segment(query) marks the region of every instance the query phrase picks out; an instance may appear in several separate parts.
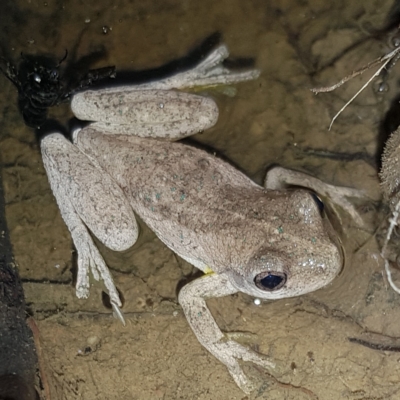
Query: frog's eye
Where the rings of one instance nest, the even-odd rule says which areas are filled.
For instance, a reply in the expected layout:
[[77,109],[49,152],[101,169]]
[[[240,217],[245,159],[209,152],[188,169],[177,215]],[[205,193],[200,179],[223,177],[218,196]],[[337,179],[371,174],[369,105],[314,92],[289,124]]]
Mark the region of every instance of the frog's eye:
[[260,289],[266,291],[275,291],[283,287],[287,280],[287,274],[280,272],[266,271],[259,274],[254,278],[255,285]]

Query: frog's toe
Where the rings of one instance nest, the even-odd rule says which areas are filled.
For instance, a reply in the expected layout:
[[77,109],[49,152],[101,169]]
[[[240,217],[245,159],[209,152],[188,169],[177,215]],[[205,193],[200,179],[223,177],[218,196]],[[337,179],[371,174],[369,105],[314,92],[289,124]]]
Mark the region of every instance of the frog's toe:
[[[120,309],[122,305],[118,291],[115,285],[111,274],[104,260],[91,238],[84,235],[84,240],[78,241],[79,245],[77,246],[78,256],[78,268],[76,288],[76,294],[78,298],[88,298],[90,293],[90,288],[89,269],[96,281],[102,280],[110,298],[110,302],[112,306],[115,315],[125,326],[125,321],[122,313]],[[86,230],[82,233],[86,234]]]
[[229,51],[226,45],[220,45],[211,52],[196,68],[204,71],[209,70],[222,63],[229,55]]
[[266,356],[259,354],[232,340],[228,340],[227,342],[219,343],[216,347],[218,357],[227,367],[229,372],[239,387],[247,394],[254,390],[256,386],[245,374],[239,364],[238,360],[241,360],[245,362],[250,362],[268,370],[275,369],[275,364],[269,360]]
[[[228,366],[228,370],[230,374],[234,380],[237,385],[244,393],[249,394],[258,388],[257,380],[250,379],[244,372],[237,362],[235,365]],[[261,360],[257,360],[256,364],[261,366],[265,368],[265,364]],[[254,362],[254,358],[252,361]]]
[[239,367],[234,369],[228,368],[230,374],[234,380],[237,385],[244,393],[249,394],[256,389],[256,385],[250,380],[247,377],[244,373],[242,369],[238,366]]
[[126,324],[123,314],[121,310],[117,304],[113,301],[111,301],[111,305],[113,310],[113,314],[115,318],[119,319],[121,323],[125,326]]
[[89,296],[90,287],[89,278],[89,265],[88,261],[87,261],[78,255],[78,267],[76,287],[76,296],[79,298],[88,298]]
[[262,353],[257,353],[238,343],[230,340],[226,343],[228,346],[230,352],[236,359],[240,359],[246,362],[251,362],[261,366],[268,369],[275,369],[275,364],[268,360],[267,356],[260,354]]
[[89,297],[89,284],[77,282],[76,287],[76,296],[81,299],[83,298],[85,299]]

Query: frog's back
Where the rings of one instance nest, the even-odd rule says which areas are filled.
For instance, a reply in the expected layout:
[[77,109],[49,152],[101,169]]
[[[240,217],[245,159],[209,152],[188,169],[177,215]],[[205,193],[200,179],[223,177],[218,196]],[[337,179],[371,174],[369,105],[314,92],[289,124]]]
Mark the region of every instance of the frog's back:
[[183,257],[194,259],[209,266],[225,266],[229,264],[239,264],[270,237],[274,237],[277,229],[287,223],[293,228],[293,210],[299,206],[291,197],[296,195],[301,203],[307,195],[265,190],[229,164],[203,150],[182,144],[147,139],[133,138],[128,142],[115,136],[107,136],[94,132],[88,132],[80,145],[86,153],[116,180],[126,195],[133,209],[167,246]]
[[111,175],[126,193],[129,199],[135,203],[135,207],[153,207],[160,206],[174,208],[174,204],[178,209],[184,204],[186,208],[195,204],[207,202],[211,199],[215,199],[215,191],[232,187],[241,188],[246,191],[251,189],[262,190],[259,186],[229,164],[203,150],[180,143],[132,137],[124,137],[120,135],[104,135],[87,127],[84,134],[78,138],[80,148],[105,171]]

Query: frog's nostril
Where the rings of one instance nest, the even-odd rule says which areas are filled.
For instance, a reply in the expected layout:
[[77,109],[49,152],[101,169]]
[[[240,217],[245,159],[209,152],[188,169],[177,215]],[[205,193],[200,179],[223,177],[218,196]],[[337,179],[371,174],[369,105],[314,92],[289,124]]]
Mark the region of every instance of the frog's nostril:
[[260,289],[266,291],[275,291],[283,287],[287,280],[287,276],[285,273],[277,272],[266,271],[259,274],[255,277],[254,281],[256,286]]

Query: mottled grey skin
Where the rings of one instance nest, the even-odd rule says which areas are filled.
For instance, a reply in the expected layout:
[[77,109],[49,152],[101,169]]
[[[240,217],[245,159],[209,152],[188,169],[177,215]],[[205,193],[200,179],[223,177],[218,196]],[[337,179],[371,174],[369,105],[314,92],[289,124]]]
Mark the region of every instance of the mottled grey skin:
[[[102,278],[109,293],[114,310],[123,322],[121,303],[111,275],[87,228],[108,247],[117,251],[127,249],[135,243],[138,233],[134,212],[144,221],[170,249],[206,273],[205,277],[193,281],[180,291],[179,300],[189,323],[200,342],[227,367],[234,380],[243,391],[249,392],[254,388],[240,367],[238,360],[250,361],[266,368],[274,368],[274,364],[225,336],[220,330],[205,303],[205,299],[242,292],[265,299],[275,299],[296,296],[316,290],[330,283],[342,268],[342,257],[340,245],[328,221],[310,193],[305,190],[271,190],[259,186],[229,164],[199,149],[167,140],[176,140],[208,128],[216,123],[219,109],[212,99],[171,90],[194,81],[200,83],[226,83],[255,78],[259,73],[253,70],[235,75],[219,64],[227,55],[227,49],[222,45],[194,69],[159,82],[139,87],[125,87],[80,93],[72,99],[72,108],[79,117],[96,122],[75,133],[73,145],[57,132],[46,137],[41,142],[43,160],[53,192],[76,247],[78,256],[77,296],[89,296],[89,268],[96,279]],[[270,171],[266,180],[267,188],[280,189],[286,179],[296,185],[306,184],[344,206],[340,193],[351,196],[351,190],[341,191],[304,174],[276,168]],[[254,279],[270,275],[284,277],[276,288],[257,284]]]
[[[326,285],[336,276],[341,266],[341,254],[328,220],[321,217],[321,212],[309,191],[299,190],[272,191],[259,186],[229,164],[201,150],[183,144],[137,138],[131,138],[129,144],[121,138],[104,135],[92,129],[86,129],[84,134],[79,135],[76,144],[84,153],[98,162],[102,169],[108,173],[123,190],[132,208],[166,245],[179,255],[190,260],[204,271],[207,267],[219,274],[225,273],[237,290],[259,297],[272,299],[295,296],[310,292]],[[254,285],[254,276],[266,270],[285,272],[289,279],[283,288],[274,292],[264,292]]]

